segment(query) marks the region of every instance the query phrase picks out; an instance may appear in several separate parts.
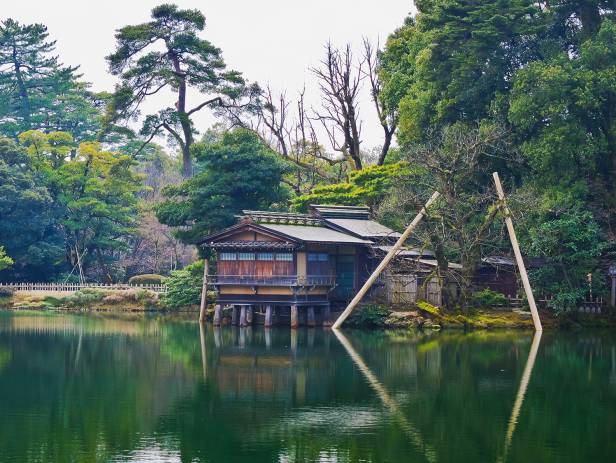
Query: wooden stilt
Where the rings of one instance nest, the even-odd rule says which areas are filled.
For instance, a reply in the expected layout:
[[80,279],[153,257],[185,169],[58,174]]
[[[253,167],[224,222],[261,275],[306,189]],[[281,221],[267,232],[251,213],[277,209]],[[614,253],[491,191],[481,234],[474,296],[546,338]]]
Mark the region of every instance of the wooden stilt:
[[208,270],[209,264],[207,258],[204,261],[204,269],[202,287],[201,296],[200,311],[199,320],[204,322],[206,318],[207,298],[208,276]]
[[299,321],[298,306],[296,305],[292,305],[291,308],[291,322],[290,324],[292,329],[295,329],[299,327]]
[[271,341],[272,343],[271,336],[271,331],[268,327],[268,329],[265,329],[264,335],[265,339],[265,343],[266,347],[267,350],[271,349]]
[[328,304],[322,307],[322,323],[324,327],[330,327],[332,326],[331,317],[331,308],[330,304]]
[[220,326],[222,317],[222,308],[220,304],[215,305],[215,309],[213,321],[214,326]]
[[222,345],[222,337],[221,328],[218,326],[214,328],[214,341],[216,348],[220,348]]
[[253,306],[246,306],[246,319],[247,325],[252,325],[253,321]]
[[307,325],[310,327],[315,327],[316,325],[315,310],[314,306],[310,306],[306,308],[307,314]]
[[435,192],[427,202],[404,232],[364,284],[360,290],[348,305],[332,326],[333,329],[338,329],[355,308],[365,295],[381,273],[398,252],[406,240],[411,234],[419,223],[427,213],[427,209],[440,197],[440,192]]
[[616,276],[612,276],[612,280],[611,297],[611,305],[612,307],[616,307]]
[[529,306],[533,320],[534,326],[536,331],[542,331],[542,327],[534,297],[528,276],[519,246],[511,217],[511,213],[506,203],[504,191],[497,172],[493,172],[493,176],[498,196],[501,202],[501,209],[505,217],[505,221],[514,253]]
[[246,305],[242,305],[240,309],[240,314],[239,323],[240,327],[244,327],[247,326],[247,320],[246,315],[247,311],[247,307]]
[[265,319],[264,326],[267,327],[271,327],[272,325],[272,307],[273,306],[269,305],[267,306],[266,307]]
[[236,325],[238,324],[239,314],[239,307],[236,305],[234,305],[232,309],[232,325]]

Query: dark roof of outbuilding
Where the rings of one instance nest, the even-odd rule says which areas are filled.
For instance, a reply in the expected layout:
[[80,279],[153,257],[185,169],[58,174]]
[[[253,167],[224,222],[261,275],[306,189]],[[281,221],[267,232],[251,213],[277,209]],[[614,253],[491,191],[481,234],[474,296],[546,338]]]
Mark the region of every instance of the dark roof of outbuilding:
[[362,238],[368,239],[373,238],[384,238],[388,237],[395,238],[399,238],[401,234],[373,220],[363,220],[343,218],[337,219],[331,218],[333,219],[325,219],[326,223],[331,224],[338,229],[342,229]]
[[258,224],[264,228],[273,231],[303,242],[339,244],[371,244],[370,241],[359,238],[352,235],[327,228],[323,226],[305,226],[301,225],[271,224]]
[[328,205],[316,205],[312,204],[309,206],[312,214],[322,218],[342,218],[364,220],[370,220],[370,208],[363,206],[350,206]]

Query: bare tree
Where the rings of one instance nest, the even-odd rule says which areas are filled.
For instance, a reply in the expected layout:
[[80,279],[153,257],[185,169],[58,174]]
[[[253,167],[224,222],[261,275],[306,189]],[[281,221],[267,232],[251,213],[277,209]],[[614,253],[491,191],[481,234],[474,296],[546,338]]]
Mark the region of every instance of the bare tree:
[[368,39],[364,38],[363,42],[364,50],[364,65],[363,72],[365,77],[370,83],[371,98],[372,98],[379,121],[384,132],[384,139],[376,165],[383,165],[392,143],[393,139],[398,123],[398,112],[397,108],[390,108],[381,100],[382,87],[382,83],[379,77],[380,61],[380,55],[379,44],[378,41],[375,48]]
[[323,101],[321,110],[315,112],[316,119],[320,121],[328,136],[333,149],[343,155],[355,169],[362,169],[361,148],[361,121],[359,117],[358,98],[363,78],[362,61],[355,65],[351,47],[347,44],[343,50],[336,49],[329,41],[325,46],[325,57],[319,66],[311,69],[319,81],[319,86]]
[[[424,221],[422,229],[416,232],[415,239],[428,244],[436,256],[438,277],[457,282],[461,294],[444,294],[445,302],[450,308],[457,304],[468,308],[475,273],[482,257],[507,250],[502,224],[494,221],[498,210],[490,176],[491,172],[504,163],[516,162],[517,154],[508,142],[508,135],[501,127],[495,127],[490,130],[455,126],[427,135],[427,142],[412,147],[408,155],[409,161],[416,167],[414,176],[396,185],[396,189],[382,206],[379,212],[382,216],[399,214],[403,210],[414,211],[432,191],[438,190],[442,197]],[[452,268],[451,262],[462,265],[458,268]]]

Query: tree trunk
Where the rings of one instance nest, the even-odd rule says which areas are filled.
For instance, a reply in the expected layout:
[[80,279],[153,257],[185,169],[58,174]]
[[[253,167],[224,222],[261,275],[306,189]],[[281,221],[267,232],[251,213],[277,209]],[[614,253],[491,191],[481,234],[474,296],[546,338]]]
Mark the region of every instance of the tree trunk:
[[17,62],[16,52],[14,49],[13,58],[14,56],[15,75],[17,82],[18,89],[19,93],[20,103],[20,111],[22,115],[24,127],[28,131],[31,127],[31,106],[26,86],[24,81],[19,62]]

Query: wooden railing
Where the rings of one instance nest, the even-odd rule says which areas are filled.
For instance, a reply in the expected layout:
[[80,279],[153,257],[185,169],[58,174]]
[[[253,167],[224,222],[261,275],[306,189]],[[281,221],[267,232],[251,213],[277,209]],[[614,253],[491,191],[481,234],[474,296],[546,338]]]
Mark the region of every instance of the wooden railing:
[[335,276],[311,275],[300,277],[293,275],[286,276],[282,275],[265,276],[253,275],[212,275],[208,278],[210,283],[218,285],[236,285],[259,286],[335,286]]
[[[604,301],[602,297],[592,297],[588,296],[585,300],[578,303],[577,311],[584,313],[593,313],[600,314],[604,305]],[[517,297],[508,296],[506,304],[502,307],[515,308],[525,307],[526,303],[526,299]],[[554,296],[542,296],[535,301],[544,308],[554,300]]]
[[18,283],[0,283],[0,291],[4,289],[17,292],[18,291],[37,292],[35,291],[48,292],[73,292],[85,289],[120,290],[142,289],[160,293],[165,293],[168,287],[164,284],[112,284],[90,283],[38,283],[20,282]]

